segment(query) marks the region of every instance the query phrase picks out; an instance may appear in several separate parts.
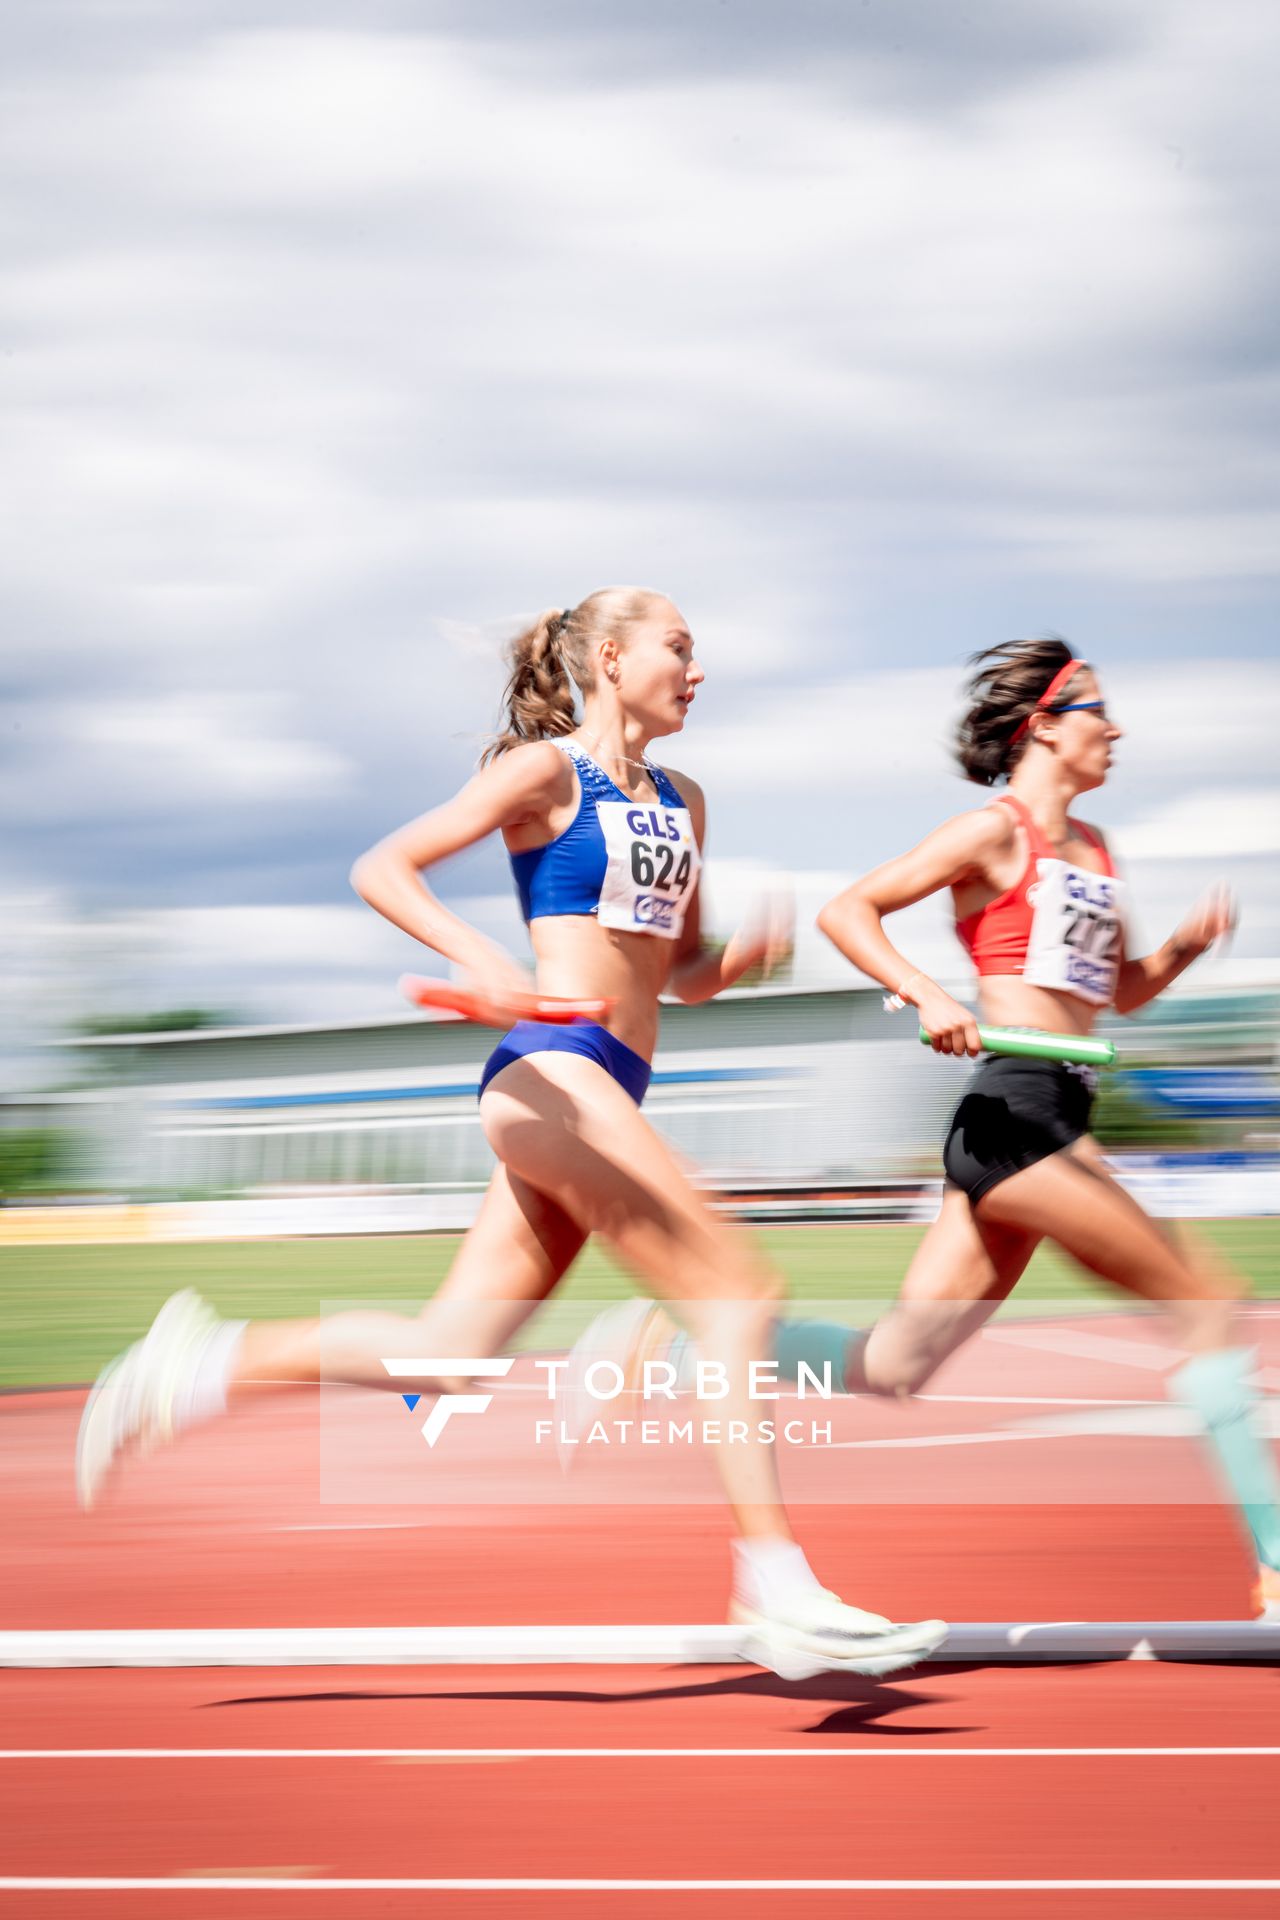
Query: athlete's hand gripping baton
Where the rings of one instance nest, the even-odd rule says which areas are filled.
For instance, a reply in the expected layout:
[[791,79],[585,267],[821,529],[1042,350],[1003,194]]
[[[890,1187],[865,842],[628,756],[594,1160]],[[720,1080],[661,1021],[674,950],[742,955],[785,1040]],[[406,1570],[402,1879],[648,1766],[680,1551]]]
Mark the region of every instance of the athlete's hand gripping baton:
[[[1086,1036],[1046,1032],[1035,1029],[980,1025],[977,1030],[983,1047],[989,1054],[1016,1057],[1027,1057],[1067,1063],[1109,1067],[1116,1059],[1116,1046],[1108,1040]],[[922,1025],[919,1029],[919,1040],[926,1046],[932,1046],[932,1037]]]
[[569,1024],[582,1020],[604,1022],[616,1002],[605,998],[570,999],[529,993],[506,992],[487,994],[441,979],[405,974],[399,979],[399,991],[416,1005],[453,1014],[476,1023],[500,1028],[524,1020],[553,1024]]

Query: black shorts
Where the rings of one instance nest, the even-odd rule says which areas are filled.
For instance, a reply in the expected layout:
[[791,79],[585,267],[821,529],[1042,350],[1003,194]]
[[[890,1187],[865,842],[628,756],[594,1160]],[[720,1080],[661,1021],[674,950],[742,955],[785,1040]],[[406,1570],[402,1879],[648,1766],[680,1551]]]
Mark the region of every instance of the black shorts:
[[1054,1062],[990,1055],[980,1062],[953,1115],[944,1145],[943,1158],[947,1180],[966,1192],[974,1205],[999,1182],[1070,1145],[1088,1131],[1095,1077],[1087,1071]]

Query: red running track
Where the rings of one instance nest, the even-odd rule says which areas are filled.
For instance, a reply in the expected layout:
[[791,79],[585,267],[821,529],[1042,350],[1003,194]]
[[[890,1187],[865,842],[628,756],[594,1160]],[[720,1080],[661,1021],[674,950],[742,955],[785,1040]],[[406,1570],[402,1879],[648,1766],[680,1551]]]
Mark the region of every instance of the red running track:
[[[1036,1888],[1043,1881],[1280,1881],[1274,1811],[1280,1792],[1280,1676],[1269,1667],[1131,1665],[927,1669],[882,1683],[832,1678],[792,1687],[749,1669],[560,1668],[10,1672],[0,1674],[0,1879],[167,1879],[164,1891],[0,1888],[0,1912],[41,1916],[462,1914],[771,1915],[794,1906],[817,1915],[1248,1915],[1277,1911],[1277,1891]],[[318,1499],[314,1397],[275,1397],[123,1474],[112,1502],[88,1519],[73,1510],[69,1463],[81,1395],[60,1393],[0,1401],[0,1511],[11,1572],[0,1598],[5,1627],[715,1620],[724,1608],[728,1534],[717,1507],[532,1504],[430,1508],[398,1498],[359,1510]],[[902,1615],[935,1610],[956,1619],[1233,1617],[1243,1612],[1250,1567],[1230,1517],[1211,1501],[1192,1441],[1074,1434],[996,1445],[945,1445],[948,1436],[1026,1416],[1028,1408],[939,1401],[912,1412],[842,1402],[840,1434],[940,1440],[911,1454],[910,1504],[811,1505],[796,1516],[822,1577],[851,1597]],[[1158,1369],[1123,1365],[1125,1330],[1109,1319],[1118,1357],[1100,1366],[990,1348],[947,1374],[946,1390],[1158,1400]],[[383,1889],[389,1880],[639,1880],[641,1890]],[[661,1891],[648,1882],[912,1881],[912,1889]],[[842,1455],[853,1487],[902,1464],[892,1449]],[[1150,1505],[1064,1497],[1099,1475],[1111,1493],[1134,1482],[1153,1490]],[[338,1395],[335,1416],[355,1423],[397,1412],[393,1399]],[[511,1753],[526,1748],[592,1748],[591,1757]],[[402,1427],[376,1428],[399,1465]],[[922,1502],[921,1472],[936,1476],[939,1502]],[[963,1502],[965,1471],[990,1498]],[[1178,1749],[1275,1748],[1251,1756]],[[974,1456],[1000,1460],[995,1482]],[[946,1882],[999,1882],[970,1892]]]

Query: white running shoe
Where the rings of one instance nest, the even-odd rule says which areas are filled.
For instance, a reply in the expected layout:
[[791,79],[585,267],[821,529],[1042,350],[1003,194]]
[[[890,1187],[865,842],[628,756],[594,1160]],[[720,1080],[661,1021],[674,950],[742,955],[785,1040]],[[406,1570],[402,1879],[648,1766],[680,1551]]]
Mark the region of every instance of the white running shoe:
[[849,1672],[876,1678],[928,1658],[947,1637],[947,1623],[937,1619],[898,1625],[885,1618],[845,1604],[831,1591],[819,1588],[764,1611],[735,1596],[730,1607],[730,1622],[748,1628],[743,1650],[746,1658],[790,1681],[804,1680],[825,1672]]
[[115,1458],[133,1442],[145,1449],[174,1437],[174,1404],[179,1389],[190,1380],[206,1344],[221,1322],[212,1309],[194,1291],[186,1290],[171,1297],[161,1309],[145,1337],[104,1368],[86,1402],[78,1433],[76,1469],[78,1498],[85,1509],[94,1504]]
[[137,1343],[104,1367],[87,1399],[78,1431],[76,1455],[77,1494],[81,1506],[87,1510],[94,1504],[103,1481],[117,1453],[139,1429],[138,1410],[140,1404],[137,1371],[141,1343]]
[[556,1400],[558,1451],[562,1468],[567,1470],[577,1457],[579,1446],[596,1418],[600,1417],[602,1402],[587,1391],[586,1374],[595,1362],[611,1362],[621,1370],[623,1393],[639,1393],[643,1386],[643,1362],[661,1358],[678,1330],[663,1308],[647,1298],[634,1297],[603,1310],[576,1340],[558,1380]]

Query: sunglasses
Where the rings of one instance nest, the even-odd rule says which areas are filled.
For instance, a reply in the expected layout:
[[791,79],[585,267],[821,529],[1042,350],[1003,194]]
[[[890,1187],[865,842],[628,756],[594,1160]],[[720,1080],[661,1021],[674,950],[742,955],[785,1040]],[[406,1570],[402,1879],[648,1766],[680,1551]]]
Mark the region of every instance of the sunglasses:
[[1055,714],[1059,714],[1075,711],[1095,711],[1103,721],[1107,720],[1106,704],[1101,699],[1055,706],[1047,710]]

